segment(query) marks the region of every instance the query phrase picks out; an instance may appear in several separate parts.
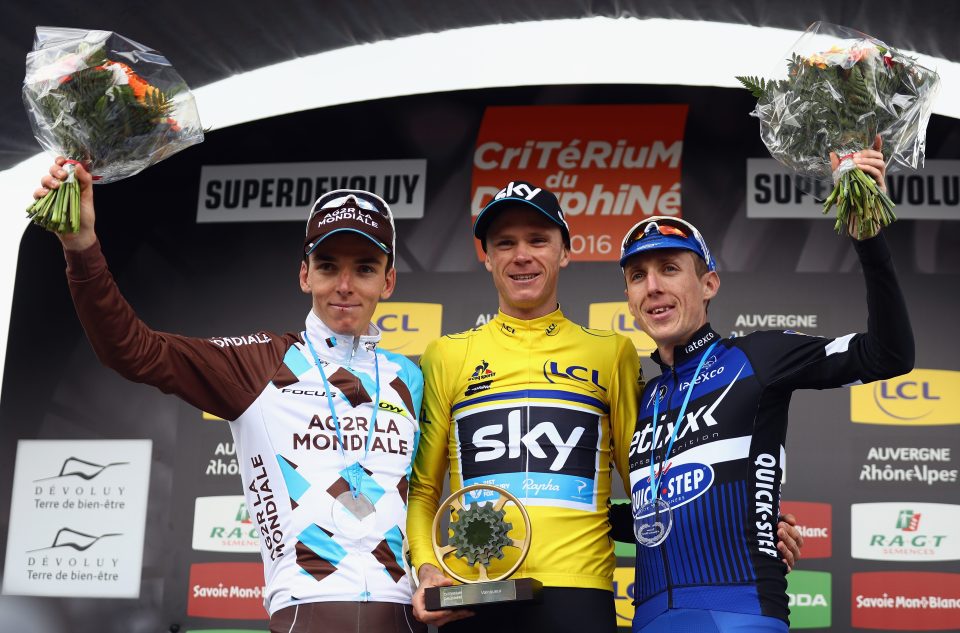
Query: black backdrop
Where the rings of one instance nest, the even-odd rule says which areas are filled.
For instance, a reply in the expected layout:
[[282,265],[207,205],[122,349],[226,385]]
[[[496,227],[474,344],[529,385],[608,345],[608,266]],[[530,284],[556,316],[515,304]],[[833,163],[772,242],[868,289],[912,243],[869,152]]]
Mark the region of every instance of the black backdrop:
[[[745,90],[612,85],[510,88],[426,95],[355,104],[274,118],[211,133],[206,142],[131,179],[97,189],[98,232],[119,286],[144,320],[154,328],[199,336],[299,330],[309,305],[296,284],[302,229],[301,223],[196,224],[200,165],[427,158],[426,210],[422,220],[398,220],[398,288],[393,300],[444,303],[443,332],[474,327],[479,315],[496,311],[496,294],[473,250],[469,212],[473,143],[486,106],[537,104],[689,103],[682,162],[683,216],[701,227],[717,257],[724,287],[711,306],[711,321],[720,332],[729,332],[740,314],[818,314],[816,334],[837,335],[865,328],[862,286],[851,247],[822,220],[752,220],[745,217],[746,157],[766,157]],[[218,444],[230,441],[223,423],[201,421],[199,412],[150,388],[128,383],[99,366],[77,324],[63,278],[63,260],[57,240],[31,227],[21,245],[0,411],[0,480],[11,481],[17,439],[152,438],[153,458],[141,597],[137,600],[34,599],[0,598],[1,611],[25,618],[42,612],[49,631],[161,631],[173,623],[204,629],[242,627],[264,630],[264,624],[186,618],[189,565],[209,561],[257,561],[257,555],[215,554],[191,550],[193,502],[197,496],[240,494],[239,478],[204,474]],[[850,424],[848,391],[796,395],[788,439],[790,462],[784,499],[833,503],[833,557],[805,562],[802,568],[833,573],[832,630],[850,631],[850,574],[857,571],[902,570],[947,571],[951,563],[893,563],[850,559],[850,503],[903,501],[948,503],[957,499],[957,485],[870,485],[857,480],[869,446],[960,447],[955,426],[889,427]],[[958,342],[952,334],[960,269],[960,222],[904,220],[887,231],[917,332],[918,367],[957,370]],[[587,323],[589,303],[622,300],[622,279],[615,264],[576,262],[561,275],[561,302],[569,318]],[[960,123],[934,116],[928,132],[928,159],[960,159]],[[10,486],[0,486],[0,516],[9,508]],[[801,261],[820,261],[817,273],[798,273]],[[936,272],[923,270],[932,251]],[[6,527],[0,527],[0,542],[6,543]]]

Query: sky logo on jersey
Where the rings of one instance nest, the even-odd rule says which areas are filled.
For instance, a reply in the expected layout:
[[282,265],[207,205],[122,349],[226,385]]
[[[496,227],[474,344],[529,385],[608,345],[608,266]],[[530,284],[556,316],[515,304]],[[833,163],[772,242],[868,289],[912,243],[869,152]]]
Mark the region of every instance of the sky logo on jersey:
[[421,355],[429,342],[440,337],[442,321],[442,304],[397,302],[383,302],[378,305],[371,320],[382,333],[380,347],[385,350],[410,356]]
[[260,551],[259,531],[250,518],[242,495],[199,497],[195,499],[195,508],[192,546],[193,550],[242,553],[256,553]]
[[618,567],[614,569],[613,584],[613,588],[617,621],[617,626],[623,628],[629,628],[632,622],[635,609],[633,603],[635,596],[635,570],[631,567]]
[[[599,445],[599,414],[576,409],[546,406],[524,406],[481,410],[464,415],[456,419],[456,433],[464,486],[485,483],[503,488],[523,499],[525,504],[548,505],[581,509],[592,509],[596,506],[595,493],[596,462]],[[495,493],[486,493],[480,500],[494,499]]]
[[[793,570],[787,577],[787,588],[790,624],[790,629],[827,628],[831,626],[832,583],[832,575],[826,572],[808,571],[801,571]],[[804,548],[804,557],[807,552]]]
[[832,504],[809,502],[781,501],[780,510],[781,514],[794,514],[800,522],[797,526],[804,540],[804,546],[802,552],[802,559],[828,558],[832,556]]
[[851,625],[856,628],[911,631],[960,630],[960,574],[931,572],[865,572],[852,574],[852,586]]
[[960,505],[932,503],[888,503],[855,504],[851,505],[851,557],[860,559],[892,561],[941,561],[960,560],[960,533],[957,528],[960,524]]
[[[668,502],[671,508],[676,508],[687,504],[707,492],[714,480],[714,470],[709,464],[689,463],[672,466],[669,462],[663,473],[656,473],[660,480],[660,486],[659,497]],[[632,486],[632,501],[635,509],[650,501],[650,478],[649,473]]]
[[916,426],[960,424],[960,372],[956,371],[924,369],[916,369],[906,375],[865,385],[851,387],[851,420],[856,423]]
[[589,305],[588,327],[595,329],[607,329],[628,337],[634,344],[638,353],[645,356],[650,354],[656,349],[656,345],[650,337],[643,332],[629,311],[626,302],[611,302],[609,303],[595,303]]

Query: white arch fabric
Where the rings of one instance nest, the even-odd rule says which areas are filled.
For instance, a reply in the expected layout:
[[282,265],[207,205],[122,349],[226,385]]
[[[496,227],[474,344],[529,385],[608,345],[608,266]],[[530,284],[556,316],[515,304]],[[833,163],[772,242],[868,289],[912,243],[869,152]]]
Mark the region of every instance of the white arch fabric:
[[[596,17],[468,27],[354,46],[296,59],[231,77],[194,90],[204,126],[214,130],[268,117],[341,104],[399,96],[468,89],[526,85],[591,84],[674,84],[738,88],[734,75],[769,75],[776,59],[801,35],[800,31],[701,21]],[[0,216],[0,354],[5,353],[18,251],[26,220],[15,209],[25,207],[51,157],[41,153],[0,173],[0,200],[7,211]],[[939,73],[943,82],[934,113],[960,119],[960,63],[910,52]],[[323,81],[291,94],[289,85],[304,85],[291,79],[304,76],[323,77]],[[0,384],[3,378],[4,357],[0,355]],[[254,92],[260,97],[254,100],[239,97]]]

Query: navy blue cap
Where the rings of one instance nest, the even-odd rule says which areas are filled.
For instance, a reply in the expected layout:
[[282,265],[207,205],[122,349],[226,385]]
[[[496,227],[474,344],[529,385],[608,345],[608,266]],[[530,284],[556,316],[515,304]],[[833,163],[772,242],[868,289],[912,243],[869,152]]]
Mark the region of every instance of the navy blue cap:
[[[716,271],[716,264],[705,241],[699,231],[691,224],[681,219],[665,216],[652,216],[637,223],[626,233],[621,246],[620,265],[622,268],[629,258],[639,253],[652,250],[669,248],[690,250],[703,259],[710,271]],[[681,235],[673,231],[680,231]]]
[[485,252],[486,250],[485,236],[491,224],[500,211],[506,208],[506,203],[521,204],[529,205],[539,211],[560,228],[565,246],[569,249],[571,244],[569,228],[557,198],[552,192],[524,181],[511,181],[495,195],[493,200],[481,210],[474,224],[474,235],[480,241]]

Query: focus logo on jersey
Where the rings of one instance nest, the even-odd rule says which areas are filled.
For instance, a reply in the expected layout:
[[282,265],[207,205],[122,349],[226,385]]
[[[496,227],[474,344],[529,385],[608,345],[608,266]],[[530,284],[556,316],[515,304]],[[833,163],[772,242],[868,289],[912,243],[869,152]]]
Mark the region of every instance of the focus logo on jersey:
[[[669,462],[661,475],[659,497],[668,502],[672,509],[688,504],[705,493],[710,488],[714,481],[714,470],[709,464],[689,463],[673,466]],[[632,500],[634,508],[638,508],[651,500],[650,485],[650,477],[648,473],[647,475],[632,485]]]
[[960,424],[960,371],[916,369],[900,377],[851,388],[851,420],[857,423],[916,426]]
[[583,411],[549,406],[532,406],[481,410],[457,419],[456,433],[461,461],[463,484],[486,483],[506,489],[528,503],[585,509],[595,506],[596,453],[599,449],[599,415]]

